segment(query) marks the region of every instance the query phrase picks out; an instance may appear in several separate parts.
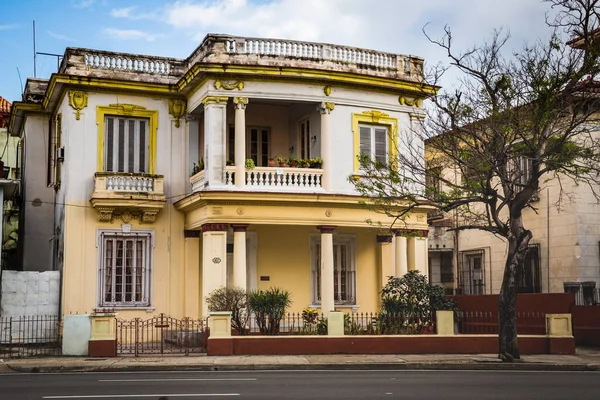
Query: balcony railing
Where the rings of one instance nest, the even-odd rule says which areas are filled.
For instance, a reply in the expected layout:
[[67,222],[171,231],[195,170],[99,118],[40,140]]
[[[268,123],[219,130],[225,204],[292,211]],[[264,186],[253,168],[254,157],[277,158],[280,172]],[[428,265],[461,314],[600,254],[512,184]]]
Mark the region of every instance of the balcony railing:
[[[322,189],[322,179],[323,169],[299,168],[291,168],[257,167],[251,170],[246,170],[245,175],[246,182],[245,183],[246,188],[250,189],[280,191],[280,190],[289,191],[313,191]],[[226,170],[226,182],[227,186],[235,186],[235,167],[228,166]]]
[[136,174],[112,172],[95,173],[95,192],[113,191],[114,192],[163,192],[163,177],[159,175],[140,174]]

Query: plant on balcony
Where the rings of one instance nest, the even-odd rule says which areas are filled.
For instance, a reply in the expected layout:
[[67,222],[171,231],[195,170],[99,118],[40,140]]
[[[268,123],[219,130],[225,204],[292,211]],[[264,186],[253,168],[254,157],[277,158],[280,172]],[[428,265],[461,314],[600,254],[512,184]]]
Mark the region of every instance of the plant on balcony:
[[261,334],[266,335],[278,335],[280,328],[280,323],[287,310],[291,304],[291,296],[290,292],[284,289],[271,287],[267,290],[263,290],[253,291],[249,293],[248,300],[249,309],[254,315]]
[[300,161],[302,161],[294,157],[290,157],[289,160],[289,166],[293,168],[295,168],[299,167]]
[[310,160],[308,159],[302,159],[300,160],[299,161],[300,167],[305,168],[310,168]]
[[309,160],[310,166],[312,168],[320,169],[322,166],[323,160],[319,157],[314,157]]
[[204,162],[203,158],[202,158],[198,160],[198,163],[193,163],[192,173],[191,174],[192,176],[204,170]]
[[249,170],[253,170],[255,168],[255,164],[253,160],[254,159],[246,159],[245,162],[245,169]]
[[280,154],[276,156],[277,164],[278,162],[279,167],[287,167],[288,165],[288,160],[282,155]]
[[270,158],[268,161],[268,167],[275,167],[275,158]]
[[233,166],[235,165],[234,161],[230,160],[227,160],[226,162],[226,166]]

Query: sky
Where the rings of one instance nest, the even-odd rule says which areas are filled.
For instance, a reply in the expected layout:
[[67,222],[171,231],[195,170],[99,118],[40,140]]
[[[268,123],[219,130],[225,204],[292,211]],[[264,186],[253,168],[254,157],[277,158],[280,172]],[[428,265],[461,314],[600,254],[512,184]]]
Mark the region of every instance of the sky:
[[[444,52],[428,41],[423,33],[423,27],[434,38],[442,37],[445,24],[452,29],[454,40],[459,48],[466,49],[488,39],[495,28],[505,29],[512,35],[506,51],[520,48],[525,41],[531,42],[550,33],[544,22],[547,5],[540,0],[177,0],[0,0],[0,47],[4,55],[0,58],[0,96],[12,101],[19,100],[27,78],[34,77],[32,20],[36,22],[36,51],[63,55],[66,47],[78,47],[180,58],[185,58],[197,47],[208,32],[242,36],[263,37],[323,42],[360,47],[401,54],[412,54],[425,58],[426,64],[447,63]],[[47,78],[57,70],[57,57],[37,55],[37,78]],[[450,87],[455,83],[449,78],[443,84]]]

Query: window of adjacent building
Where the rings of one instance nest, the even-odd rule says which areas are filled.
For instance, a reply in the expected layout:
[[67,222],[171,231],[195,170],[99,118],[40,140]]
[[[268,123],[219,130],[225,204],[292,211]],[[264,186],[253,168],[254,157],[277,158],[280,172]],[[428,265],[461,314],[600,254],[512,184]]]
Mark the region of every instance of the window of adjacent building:
[[449,282],[454,282],[453,265],[453,252],[449,251],[444,251],[439,253],[440,255],[440,279],[442,283]]
[[518,266],[516,280],[518,293],[541,293],[540,262],[540,248],[539,244],[533,244],[528,247],[527,254],[523,263]]
[[304,159],[308,159],[312,156],[310,154],[311,136],[310,119],[306,118],[301,120],[298,127],[299,132],[298,133],[298,143],[299,141],[298,154],[299,158]]
[[361,155],[368,155],[374,162],[388,163],[388,127],[377,125],[365,125],[361,124],[359,127],[359,150]]
[[254,161],[255,165],[264,167],[268,166],[269,155],[270,151],[270,129],[262,127],[248,127],[248,137],[247,141],[249,145],[248,150],[249,151],[248,158],[250,158]]
[[100,237],[100,297],[99,306],[104,307],[150,306],[150,282],[152,259],[152,234],[148,232],[133,232],[129,233],[115,232],[101,232]]
[[564,293],[571,293],[575,294],[575,301],[576,305],[600,305],[600,290],[596,287],[596,283],[593,281],[589,281],[585,282],[564,282]]
[[460,287],[462,294],[485,294],[485,281],[484,258],[484,251],[470,251],[468,252],[461,252],[459,258],[461,262],[460,271]]
[[104,158],[104,170],[108,172],[149,173],[149,120],[144,118],[129,118],[113,116],[105,116]]
[[[335,304],[356,304],[356,241],[354,237],[346,235],[334,235],[333,241],[334,275],[334,298]],[[314,304],[321,304],[321,252],[320,237],[313,237],[311,241],[311,297]]]
[[426,187],[427,197],[430,198],[436,199],[440,196],[442,186],[440,176],[441,178],[441,168],[437,167],[427,169],[426,174]]

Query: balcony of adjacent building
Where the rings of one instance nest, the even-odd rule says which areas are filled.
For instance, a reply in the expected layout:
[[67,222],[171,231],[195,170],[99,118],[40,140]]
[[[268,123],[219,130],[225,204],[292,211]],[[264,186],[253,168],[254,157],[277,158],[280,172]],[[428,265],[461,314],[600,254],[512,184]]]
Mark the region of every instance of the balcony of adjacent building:
[[190,180],[192,192],[216,190],[303,193],[323,193],[327,191],[331,175],[327,176],[327,163],[333,163],[333,155],[328,146],[330,139],[329,114],[334,105],[306,102],[293,102],[281,100],[251,99],[241,97],[225,98],[208,98],[203,107],[191,113],[189,118]]

